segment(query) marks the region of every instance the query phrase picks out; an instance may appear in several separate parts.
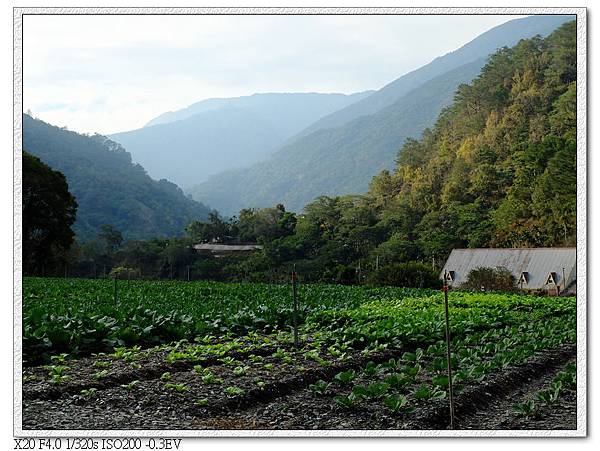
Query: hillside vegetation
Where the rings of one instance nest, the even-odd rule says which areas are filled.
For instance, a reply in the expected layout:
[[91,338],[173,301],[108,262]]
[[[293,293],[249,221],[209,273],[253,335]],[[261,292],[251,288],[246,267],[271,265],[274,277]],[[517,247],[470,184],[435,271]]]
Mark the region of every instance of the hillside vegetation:
[[23,119],[23,149],[39,158],[53,169],[60,171],[65,175],[70,191],[76,199],[78,205],[76,222],[73,227],[78,240],[86,240],[96,236],[102,224],[110,224],[122,233],[125,238],[148,238],[156,236],[168,236],[181,235],[186,225],[192,220],[206,218],[209,210],[203,205],[185,196],[181,189],[167,180],[156,181],[149,177],[143,167],[132,163],[131,155],[116,143],[100,135],[86,136],[53,126],[24,114]]

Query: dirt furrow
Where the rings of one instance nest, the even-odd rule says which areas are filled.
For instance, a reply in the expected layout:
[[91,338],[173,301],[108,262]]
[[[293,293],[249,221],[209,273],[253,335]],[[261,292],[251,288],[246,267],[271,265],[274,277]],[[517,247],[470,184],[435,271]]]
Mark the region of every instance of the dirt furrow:
[[[547,351],[531,359],[523,364],[495,374],[480,384],[468,387],[459,395],[455,399],[455,429],[506,429],[507,412],[512,413],[512,406],[520,401],[524,393],[533,393],[540,389],[576,355],[576,344],[565,344],[552,351]],[[440,407],[422,417],[415,418],[411,425],[416,429],[449,429],[449,409],[447,401],[445,407]]]

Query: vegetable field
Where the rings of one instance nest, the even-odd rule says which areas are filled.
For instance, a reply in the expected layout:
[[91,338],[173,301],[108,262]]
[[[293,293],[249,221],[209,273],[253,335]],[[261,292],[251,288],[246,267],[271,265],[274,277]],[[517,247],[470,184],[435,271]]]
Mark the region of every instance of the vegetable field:
[[[285,285],[118,281],[116,298],[111,280],[25,279],[23,289],[24,370],[23,379],[23,429],[444,429],[449,427],[443,292],[432,290],[323,285],[300,285],[300,347],[293,347],[291,287]],[[451,347],[456,420],[455,427],[465,429],[576,429],[576,380],[575,376],[576,298],[533,297],[515,294],[450,292]]]

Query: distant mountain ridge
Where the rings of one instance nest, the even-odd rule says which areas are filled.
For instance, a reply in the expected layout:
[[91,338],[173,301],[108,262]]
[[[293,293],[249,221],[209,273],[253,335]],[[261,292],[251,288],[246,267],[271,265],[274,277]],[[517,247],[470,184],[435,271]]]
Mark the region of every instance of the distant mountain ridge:
[[194,185],[223,170],[248,166],[269,156],[271,152],[283,144],[292,136],[321,117],[369,95],[369,91],[350,95],[307,93],[271,93],[226,99],[207,99],[175,112],[166,113],[152,120],[144,128],[110,135],[110,138],[122,144],[132,155],[133,159],[145,167],[149,174],[156,178],[166,178],[185,187]]
[[433,125],[439,111],[452,102],[455,89],[459,84],[470,82],[480,71],[486,60],[480,59],[435,78],[409,93],[397,102],[372,115],[358,117],[341,127],[317,130],[283,147],[266,161],[238,171],[230,171],[217,175],[190,191],[193,197],[202,202],[208,199],[225,215],[234,215],[242,208],[256,208],[283,203],[288,209],[298,211],[309,201],[321,195],[333,195],[341,193],[365,192],[373,176],[384,169],[392,169],[397,152],[404,142],[416,130],[422,130]]
[[140,239],[162,236],[178,236],[183,234],[185,227],[193,220],[207,219],[209,208],[187,197],[179,187],[166,180],[157,181],[150,178],[142,166],[132,163],[131,155],[116,143],[100,135],[86,136],[51,125],[25,114],[23,118],[23,149],[39,158],[50,167],[63,173],[67,180],[71,194],[75,196],[78,206],[76,221],[73,227],[78,239],[84,241],[95,237],[103,224],[110,224],[123,233],[124,238]]
[[433,125],[442,108],[450,104],[459,85],[470,82],[479,72],[488,56],[496,49],[513,45],[521,39],[539,35],[546,36],[573,16],[543,15],[510,21],[484,33],[456,51],[436,59],[427,65],[401,77],[365,98],[317,121],[290,139],[267,159],[242,170],[232,170],[213,176],[208,180],[188,190],[194,198],[207,203],[227,215],[236,214],[240,209],[249,207],[260,208],[283,202],[288,209],[297,211],[319,194],[333,195],[365,192],[371,179],[382,169],[393,167],[395,158],[405,139],[409,137],[419,137],[425,128]]
[[442,74],[495,52],[500,47],[513,47],[519,40],[537,35],[547,35],[563,23],[568,20],[570,16],[557,15],[551,16],[533,16],[513,20],[488,30],[458,49],[436,58],[428,64],[408,73],[386,85],[369,96],[329,115],[324,117],[305,129],[300,135],[305,135],[319,129],[336,127],[344,124],[357,117],[372,114],[393,103],[413,89]]
[[[229,107],[248,109],[263,114],[265,118],[275,122],[281,114],[286,114],[286,110],[293,107],[295,115],[302,114],[306,115],[298,121],[307,124],[314,120],[315,113],[300,108],[307,104],[311,107],[319,106],[318,115],[326,111],[325,115],[337,110],[342,105],[358,101],[370,95],[374,91],[366,91],[349,95],[334,93],[256,93],[251,95],[228,98],[210,98],[197,102],[177,111],[164,113],[149,121],[144,127],[148,127],[183,120],[200,113],[217,110]],[[311,100],[318,101],[318,104],[310,102]],[[284,134],[290,133],[286,130]],[[284,102],[279,101],[284,98]],[[298,128],[297,124],[293,128]]]

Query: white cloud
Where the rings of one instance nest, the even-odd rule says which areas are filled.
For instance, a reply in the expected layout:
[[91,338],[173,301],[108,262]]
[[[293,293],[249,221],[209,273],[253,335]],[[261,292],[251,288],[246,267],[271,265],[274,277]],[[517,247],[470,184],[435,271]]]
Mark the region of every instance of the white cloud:
[[121,16],[29,15],[24,17],[24,105],[40,118],[76,131],[110,133],[137,128],[159,114],[184,107],[203,98],[245,95],[257,92],[352,92],[377,88],[447,52],[454,50],[491,27],[514,18],[510,16],[140,16]]

